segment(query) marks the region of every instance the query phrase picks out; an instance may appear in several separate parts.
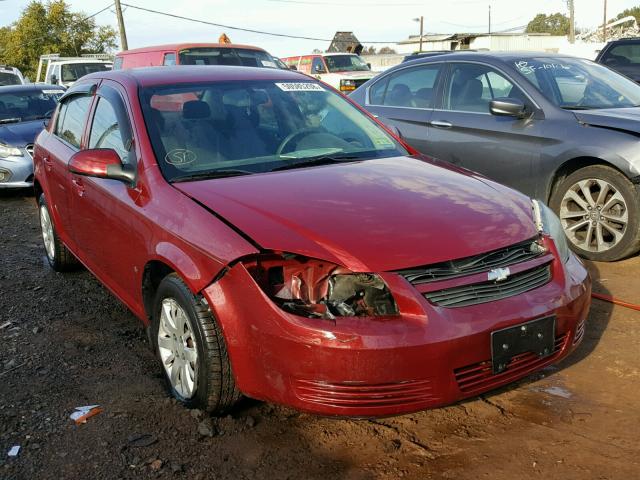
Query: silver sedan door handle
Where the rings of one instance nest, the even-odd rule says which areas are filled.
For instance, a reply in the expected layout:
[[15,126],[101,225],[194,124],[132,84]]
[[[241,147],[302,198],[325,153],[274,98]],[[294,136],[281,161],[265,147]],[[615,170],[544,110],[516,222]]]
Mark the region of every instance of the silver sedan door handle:
[[431,121],[430,124],[431,125],[435,127],[442,128],[450,128],[454,125],[452,123],[445,121]]

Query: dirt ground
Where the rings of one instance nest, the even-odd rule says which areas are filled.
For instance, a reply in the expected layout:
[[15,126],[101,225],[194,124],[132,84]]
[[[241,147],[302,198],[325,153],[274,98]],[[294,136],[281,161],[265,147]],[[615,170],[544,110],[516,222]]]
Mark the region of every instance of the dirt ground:
[[[563,363],[505,389],[446,408],[380,420],[340,420],[315,417],[275,405],[246,400],[228,418],[205,418],[200,412],[186,410],[168,398],[159,369],[147,345],[142,325],[86,271],[59,275],[48,268],[42,246],[33,197],[12,193],[0,194],[0,479],[105,479],[109,478],[272,479],[393,479],[397,478],[508,479],[640,479],[640,313],[594,300],[585,339],[577,352]],[[640,256],[620,263],[590,265],[596,291],[639,303]],[[78,427],[68,417],[76,406],[100,404],[105,411]],[[6,455],[13,444],[22,446],[17,458]]]

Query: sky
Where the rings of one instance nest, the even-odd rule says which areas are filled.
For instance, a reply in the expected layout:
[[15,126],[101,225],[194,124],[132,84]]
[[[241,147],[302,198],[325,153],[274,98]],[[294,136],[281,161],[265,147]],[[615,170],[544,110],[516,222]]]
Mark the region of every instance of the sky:
[[[362,44],[368,45],[372,42],[388,42],[391,46],[397,41],[419,33],[419,23],[413,19],[424,15],[424,33],[487,32],[489,4],[491,8],[492,31],[503,30],[527,24],[537,13],[567,12],[566,0],[284,0],[120,0],[128,4],[231,26],[330,40],[336,31],[353,31]],[[123,7],[129,48],[165,43],[192,41],[216,42],[221,33],[226,33],[233,42],[257,45],[280,57],[307,53],[316,48],[325,51],[330,41],[290,39],[245,32],[201,24],[141,11],[130,7]],[[579,28],[592,28],[603,22],[603,0],[575,0],[576,23]],[[0,27],[9,24],[16,20],[30,0],[0,0]],[[108,6],[110,0],[67,0],[73,9],[91,15]],[[608,0],[608,18],[614,17],[624,9],[640,5],[640,0]],[[110,8],[95,17],[97,24],[117,26],[114,10]]]

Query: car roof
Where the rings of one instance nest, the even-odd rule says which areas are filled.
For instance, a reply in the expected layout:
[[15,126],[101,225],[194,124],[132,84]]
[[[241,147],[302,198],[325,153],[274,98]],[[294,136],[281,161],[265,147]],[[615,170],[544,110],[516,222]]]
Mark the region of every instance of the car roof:
[[298,81],[317,81],[313,78],[300,72],[275,68],[267,68],[232,66],[183,66],[148,67],[109,71],[93,73],[82,77],[82,80],[95,78],[100,79],[110,79],[125,84],[132,82],[142,87],[165,85],[193,83],[254,80],[281,81],[289,82]]
[[162,50],[180,50],[192,48],[239,48],[265,52],[265,50],[259,47],[250,45],[227,43],[178,43],[174,44],[166,44],[149,46],[118,52],[115,56],[123,56],[128,54],[141,53],[154,52]]
[[64,93],[65,89],[59,85],[45,84],[25,84],[23,85],[18,85],[0,86],[0,94],[9,93],[17,93],[34,91],[51,90],[56,90]]
[[573,59],[576,57],[569,55],[556,53],[529,51],[488,51],[466,52],[457,50],[449,53],[418,58],[402,63],[403,66],[414,65],[425,63],[439,62],[453,60],[457,61],[472,60],[480,60],[489,61],[493,60],[505,63],[516,60],[524,60],[538,58],[566,58]]

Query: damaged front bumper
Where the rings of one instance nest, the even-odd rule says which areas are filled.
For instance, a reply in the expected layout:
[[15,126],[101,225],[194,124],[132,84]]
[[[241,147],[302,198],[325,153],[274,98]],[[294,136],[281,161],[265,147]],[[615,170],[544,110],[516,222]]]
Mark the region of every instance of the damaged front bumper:
[[[563,358],[576,348],[584,332],[584,323],[589,309],[591,284],[587,273],[580,261],[573,255],[563,267],[557,259],[553,263],[554,274],[550,282],[532,291],[493,302],[458,308],[439,307],[429,302],[417,289],[397,273],[380,274],[397,300],[399,315],[371,317],[339,317],[334,320],[307,318],[282,311],[260,288],[242,263],[235,264],[223,277],[202,291],[223,330],[237,386],[246,396],[283,404],[316,414],[364,417],[395,415],[446,405],[514,381]],[[556,342],[553,354],[544,358],[522,356],[515,358],[505,371],[494,375],[491,369],[491,332],[551,315],[556,317]]]

